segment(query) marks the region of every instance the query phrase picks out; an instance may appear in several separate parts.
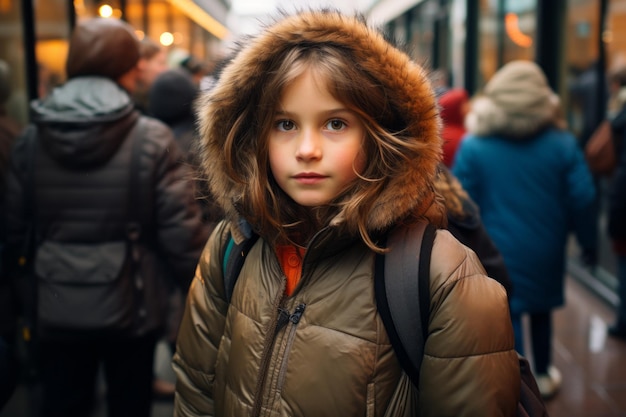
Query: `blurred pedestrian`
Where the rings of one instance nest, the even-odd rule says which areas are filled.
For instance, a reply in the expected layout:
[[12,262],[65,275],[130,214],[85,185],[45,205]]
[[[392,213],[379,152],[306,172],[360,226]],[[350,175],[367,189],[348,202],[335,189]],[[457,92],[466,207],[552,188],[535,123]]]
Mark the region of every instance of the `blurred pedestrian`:
[[[437,230],[430,265],[431,309],[419,390],[414,390],[395,353],[377,307],[374,285],[376,253],[384,253],[383,235],[395,228],[402,234],[417,221],[445,224],[445,211],[433,187],[441,152],[440,125],[434,94],[423,68],[386,41],[384,35],[358,18],[327,9],[285,16],[248,41],[224,69],[216,86],[203,99],[200,109],[204,167],[215,196],[225,210],[227,219],[216,227],[206,247],[190,290],[173,363],[178,379],[174,415],[182,417],[211,415],[236,416],[270,414],[278,416],[514,416],[520,391],[519,367],[504,289],[485,275],[476,255],[445,230]],[[225,290],[223,264],[230,242],[239,242],[254,234],[258,235],[242,266],[230,298]]]
[[482,221],[478,207],[464,189],[458,180],[444,164],[440,164],[434,185],[437,191],[442,197],[446,208],[447,218],[447,230],[462,243],[474,251],[479,258],[488,276],[494,279],[504,286],[510,298],[513,288],[502,256],[487,232]]
[[440,108],[440,112],[443,124],[442,132],[443,146],[443,162],[447,167],[451,167],[459,144],[466,131],[465,129],[464,122],[469,106],[469,96],[466,90],[462,88],[454,88],[446,91],[440,96],[438,101]]
[[193,55],[189,55],[180,62],[180,68],[181,68],[190,74],[195,85],[199,87],[202,80],[205,77],[210,73],[208,65],[203,61],[199,59]]
[[579,144],[583,150],[587,142],[595,130],[603,119],[603,106],[598,104],[605,102],[607,94],[607,89],[603,74],[603,69],[600,61],[596,59],[589,64],[586,68],[571,80],[568,86],[569,97],[573,108],[578,109],[580,120],[580,131],[578,137]]
[[196,114],[194,104],[200,91],[190,74],[180,69],[173,69],[162,73],[154,82],[149,93],[149,112],[156,118],[168,125],[171,129],[185,156],[185,161],[192,169],[192,179],[196,186],[196,197],[200,201],[203,211],[203,219],[210,227],[211,232],[224,213],[211,196],[205,180],[201,178],[198,136]]
[[167,53],[164,47],[152,39],[146,36],[140,42],[140,58],[137,66],[139,71],[138,81],[133,96],[138,109],[145,114],[148,108],[148,96],[150,87],[158,76],[163,72],[169,69],[167,59]]
[[555,394],[561,383],[560,372],[552,365],[552,311],[564,303],[564,280],[566,245],[569,232],[575,230],[581,246],[595,249],[596,242],[592,211],[595,192],[592,178],[576,140],[564,127],[559,100],[547,83],[545,75],[537,65],[528,61],[514,61],[501,68],[486,85],[482,94],[473,100],[466,121],[468,131],[456,154],[453,171],[474,201],[478,204],[485,227],[503,256],[514,288],[511,299],[511,311],[516,339],[516,349],[524,354],[524,345],[521,316],[529,314],[532,353],[538,385],[543,396],[547,398]]
[[[14,289],[4,265],[4,258],[5,235],[4,224],[0,222],[0,411],[10,398],[16,386],[18,370],[15,352],[15,343],[17,316]],[[6,195],[5,184],[10,152],[15,140],[21,131],[21,126],[12,118],[8,115],[6,105],[12,93],[9,64],[5,61],[0,59],[0,214],[4,220],[5,193]]]
[[608,332],[611,336],[626,340],[626,145],[626,67],[622,66],[613,70],[609,74],[609,80],[611,91],[609,106],[609,117],[615,143],[617,160],[617,166],[610,183],[608,198],[608,234],[612,241],[613,249],[617,258],[617,271],[619,304],[614,324],[609,327]]
[[[108,416],[148,417],[151,412],[153,363],[155,346],[165,322],[166,278],[174,277],[185,291],[193,276],[196,263],[207,236],[188,181],[189,169],[181,162],[182,154],[169,128],[157,120],[139,115],[131,98],[138,79],[139,44],[132,27],[120,20],[96,18],[80,21],[71,35],[66,66],[68,81],[44,99],[32,102],[33,137],[25,136],[18,140],[13,153],[7,193],[7,235],[11,253],[20,253],[29,226],[34,226],[35,256],[33,283],[38,291],[36,332],[39,343],[39,369],[43,388],[42,413],[44,417],[89,416],[92,410],[98,371],[104,370]],[[22,214],[30,208],[34,217],[28,225]],[[28,169],[28,160],[33,160],[32,169]],[[29,199],[34,207],[24,206]]]
[[[171,128],[178,143],[183,151],[184,161],[190,168],[190,184],[195,184],[195,197],[200,203],[202,210],[204,223],[208,225],[209,233],[213,230],[224,215],[214,199],[210,197],[206,181],[201,180],[199,150],[194,103],[200,90],[188,72],[178,68],[163,72],[156,78],[149,91],[148,100],[149,105],[148,110],[149,114],[165,123]],[[172,356],[175,350],[176,339],[187,293],[182,291],[176,286],[171,286],[168,319],[164,337],[170,349]],[[155,378],[154,389],[156,395],[163,398],[171,397],[173,399],[175,388],[173,383],[160,378]]]

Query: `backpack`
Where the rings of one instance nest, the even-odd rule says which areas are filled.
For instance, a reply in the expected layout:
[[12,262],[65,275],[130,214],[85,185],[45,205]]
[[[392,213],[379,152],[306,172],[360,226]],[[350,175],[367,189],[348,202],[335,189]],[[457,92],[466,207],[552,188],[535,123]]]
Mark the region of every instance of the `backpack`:
[[596,129],[586,144],[584,150],[584,155],[591,173],[597,176],[607,176],[612,174],[617,164],[615,141],[610,121],[606,118]]
[[[419,387],[419,375],[428,329],[430,302],[430,260],[437,228],[433,225],[422,221],[413,226],[396,229],[388,235],[386,246],[396,248],[385,255],[377,254],[375,262],[375,276],[374,281],[377,306],[395,352],[401,365],[415,387]],[[517,417],[549,417],[528,360],[524,357],[518,354],[521,380],[520,389],[520,398],[517,409]],[[239,273],[249,251],[259,237],[253,233],[237,245],[230,236],[223,255],[224,284],[227,302],[230,302]],[[419,255],[415,255],[415,247],[420,247]],[[392,280],[385,280],[385,276],[394,276]],[[418,300],[419,308],[415,309],[415,300]]]
[[139,175],[140,142],[137,138],[143,137],[146,128],[145,121],[141,117],[133,128],[130,158],[126,229],[126,237],[119,241],[84,244],[52,241],[38,235],[35,212],[35,158],[37,154],[38,141],[35,127],[30,125],[23,139],[29,156],[26,173],[25,188],[23,195],[24,219],[27,228],[25,243],[18,260],[18,293],[26,309],[28,334],[35,328],[42,338],[75,330],[95,332],[100,331],[128,331],[144,321],[138,312],[146,297],[139,270],[144,252],[140,242],[142,235],[142,222],[139,203],[136,191],[141,187]]

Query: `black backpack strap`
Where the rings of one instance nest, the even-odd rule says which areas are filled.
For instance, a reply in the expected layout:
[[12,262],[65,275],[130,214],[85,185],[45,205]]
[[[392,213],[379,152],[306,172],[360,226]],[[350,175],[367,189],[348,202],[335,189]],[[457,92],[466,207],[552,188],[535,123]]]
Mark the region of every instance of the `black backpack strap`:
[[[399,228],[393,231],[388,237],[387,246],[390,250],[385,256],[376,256],[375,290],[378,309],[399,361],[414,385],[419,387],[419,376],[425,342],[428,335],[428,328],[430,309],[430,258],[437,228],[429,223],[421,222],[412,226]],[[420,248],[418,253],[415,248]]]
[[251,233],[250,237],[246,237],[243,241],[238,244],[236,244],[232,236],[230,234],[229,236],[223,257],[223,263],[222,268],[224,276],[224,283],[226,299],[230,303],[236,282],[246,257],[250,250],[258,239],[259,235],[255,233]]

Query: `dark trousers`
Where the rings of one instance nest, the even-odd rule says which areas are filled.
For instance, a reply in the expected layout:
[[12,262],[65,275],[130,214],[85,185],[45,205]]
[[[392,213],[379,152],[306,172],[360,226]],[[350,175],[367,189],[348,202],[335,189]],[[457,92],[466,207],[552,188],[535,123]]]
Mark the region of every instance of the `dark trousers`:
[[[552,352],[552,316],[551,312],[543,312],[541,313],[529,313],[530,325],[530,343],[534,360],[534,370],[535,374],[546,374],[548,368],[551,364]],[[522,324],[521,315],[512,314],[512,320],[516,339],[515,343],[516,349],[520,354],[524,355],[524,346]]]
[[14,350],[13,343],[10,342],[8,338],[0,337],[0,412],[10,399],[17,384],[17,379],[18,375],[17,368],[17,359]]
[[91,414],[94,404],[97,376],[101,365],[104,372],[107,392],[106,396],[108,415],[112,417],[149,417],[151,413],[153,364],[157,335],[153,333],[136,338],[104,338],[96,340],[63,342],[41,341],[39,353],[42,388],[42,403],[43,417],[86,417]]

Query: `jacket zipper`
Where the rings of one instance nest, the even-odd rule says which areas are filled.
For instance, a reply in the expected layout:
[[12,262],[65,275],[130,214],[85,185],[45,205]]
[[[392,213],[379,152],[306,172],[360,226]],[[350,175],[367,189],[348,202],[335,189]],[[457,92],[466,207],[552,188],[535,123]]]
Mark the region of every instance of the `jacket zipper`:
[[[251,416],[260,416],[262,407],[264,401],[262,397],[263,388],[268,374],[270,361],[277,334],[289,323],[292,323],[289,338],[290,342],[295,335],[295,329],[303,314],[306,306],[305,304],[299,304],[291,314],[287,309],[277,307],[278,314],[274,323],[273,331],[269,332],[266,341],[259,376],[255,390],[254,405]],[[286,357],[284,357],[281,366],[281,375],[285,371]],[[265,401],[272,401],[268,397]]]
[[303,314],[307,304],[299,304],[295,309],[293,314],[289,316],[290,327],[288,331],[286,347],[285,348],[285,354],[283,357],[278,380],[276,392],[281,393],[287,367],[289,355],[293,341],[295,338],[296,329],[299,322]]

